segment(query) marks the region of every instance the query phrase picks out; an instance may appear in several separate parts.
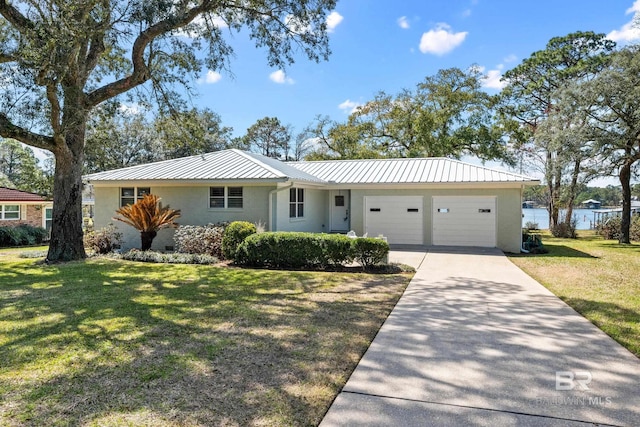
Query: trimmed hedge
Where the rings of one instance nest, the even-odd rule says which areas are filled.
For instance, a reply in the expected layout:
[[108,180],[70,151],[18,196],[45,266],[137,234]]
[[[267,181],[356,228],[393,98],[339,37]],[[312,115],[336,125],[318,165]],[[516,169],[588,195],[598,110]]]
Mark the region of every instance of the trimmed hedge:
[[29,246],[43,243],[48,238],[48,233],[43,227],[36,227],[26,224],[22,224],[17,226],[4,226],[0,227],[0,246]]
[[256,234],[257,230],[256,226],[252,223],[244,221],[233,221],[224,231],[222,242],[222,255],[227,259],[234,260],[239,246],[247,237],[253,234]]
[[389,247],[387,243],[378,239],[368,238],[352,239],[343,235],[294,232],[268,232],[249,236],[238,248],[236,255],[236,263],[257,267],[288,268],[323,268],[350,263],[355,259],[361,263],[363,267],[367,268],[382,261],[388,253]]
[[384,262],[389,252],[389,246],[387,242],[380,239],[370,238],[358,238],[353,240],[353,249],[356,261],[358,261],[364,268],[368,268],[377,264]]

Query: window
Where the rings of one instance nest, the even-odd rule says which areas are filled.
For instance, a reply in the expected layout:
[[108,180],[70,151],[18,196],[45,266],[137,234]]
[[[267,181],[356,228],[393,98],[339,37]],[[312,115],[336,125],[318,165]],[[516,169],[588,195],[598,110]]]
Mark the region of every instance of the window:
[[234,208],[239,209],[243,208],[243,187],[210,187],[210,208]]
[[343,195],[336,195],[335,198],[335,206],[338,207],[344,207],[345,205],[345,196]]
[[20,220],[20,205],[0,205],[0,220]]
[[46,208],[45,209],[45,229],[48,231],[50,231],[52,227],[52,216],[53,208],[49,207],[48,207]]
[[304,216],[304,189],[298,188],[290,188],[290,218],[300,218]]
[[151,193],[150,188],[148,187],[129,187],[127,188],[121,188],[121,201],[120,206],[124,206],[128,205],[133,204],[138,200],[142,199],[146,195]]

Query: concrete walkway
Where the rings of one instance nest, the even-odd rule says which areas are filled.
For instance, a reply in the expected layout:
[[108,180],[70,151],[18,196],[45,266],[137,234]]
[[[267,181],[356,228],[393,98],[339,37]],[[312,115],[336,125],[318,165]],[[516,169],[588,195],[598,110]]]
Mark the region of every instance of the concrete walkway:
[[493,427],[517,425],[533,426],[640,425],[640,360],[610,338],[510,262],[500,251],[492,249],[430,248],[411,283],[326,415],[320,426],[375,426],[484,425]]

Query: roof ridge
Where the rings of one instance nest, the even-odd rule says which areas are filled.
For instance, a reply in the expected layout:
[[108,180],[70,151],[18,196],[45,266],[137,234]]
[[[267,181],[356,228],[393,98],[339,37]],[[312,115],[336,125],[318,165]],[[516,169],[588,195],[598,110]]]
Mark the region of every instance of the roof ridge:
[[[271,166],[261,160],[253,156],[259,155],[257,156],[267,157],[257,153],[253,153],[237,149],[228,149],[231,151],[242,156],[256,164],[266,169],[270,172],[278,176],[284,177],[288,177],[286,173]],[[274,158],[270,158],[276,161],[280,162],[280,160]]]

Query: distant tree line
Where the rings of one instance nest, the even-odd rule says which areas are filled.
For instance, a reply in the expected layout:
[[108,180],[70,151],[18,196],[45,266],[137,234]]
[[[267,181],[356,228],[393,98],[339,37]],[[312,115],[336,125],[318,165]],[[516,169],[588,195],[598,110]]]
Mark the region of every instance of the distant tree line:
[[[589,200],[596,200],[602,203],[602,207],[619,207],[622,201],[622,190],[621,186],[609,185],[605,187],[590,187],[582,184],[578,187],[574,202],[573,208],[579,208],[582,202]],[[523,200],[532,201],[539,206],[548,206],[549,202],[549,193],[546,185],[539,185],[525,188],[523,195]],[[637,200],[640,199],[640,184],[635,184],[631,186],[632,198]],[[568,193],[567,189],[563,187],[560,194],[560,203],[565,207],[568,199]]]

